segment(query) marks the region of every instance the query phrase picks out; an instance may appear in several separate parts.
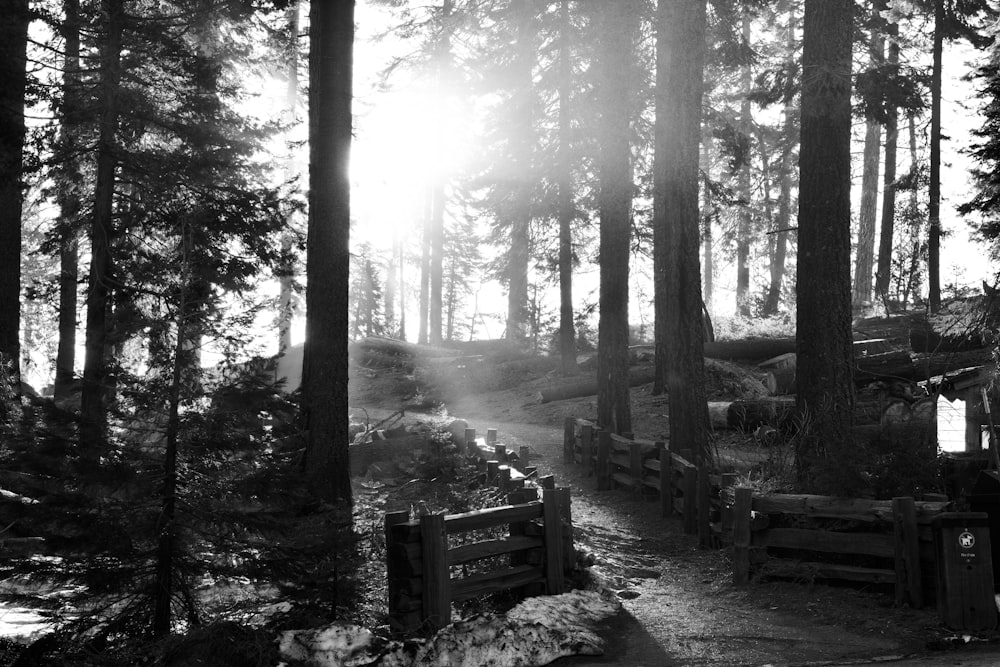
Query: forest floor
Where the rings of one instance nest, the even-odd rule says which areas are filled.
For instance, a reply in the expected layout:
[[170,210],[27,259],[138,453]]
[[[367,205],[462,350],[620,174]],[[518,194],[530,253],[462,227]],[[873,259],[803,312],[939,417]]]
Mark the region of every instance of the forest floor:
[[[363,408],[372,421],[404,408],[407,422],[418,422],[429,415],[464,419],[482,435],[488,427],[498,429],[499,441],[515,452],[521,444],[531,447],[531,464],[572,488],[572,510],[576,548],[593,560],[591,575],[622,601],[622,611],[602,627],[605,656],[562,658],[556,665],[826,665],[895,662],[902,664],[994,664],[1000,634],[958,635],[941,625],[935,608],[894,607],[892,587],[826,585],[817,581],[756,581],[745,587],[733,586],[728,550],[699,548],[696,537],[684,534],[679,518],[661,518],[658,504],[624,491],[596,491],[596,481],[562,460],[562,432],[565,417],[595,418],[596,396],[541,403],[537,392],[560,381],[555,370],[518,368],[516,376],[497,378],[504,371],[479,363],[473,372],[432,363],[433,372],[424,372],[418,359],[416,371],[393,368],[355,368],[350,387],[352,408]],[[748,480],[765,485],[772,476],[779,485],[790,464],[785,454],[759,445],[751,434],[727,432],[717,437],[716,454],[740,467]],[[668,429],[666,396],[652,396],[650,384],[632,389],[633,433],[644,439],[667,439]],[[709,374],[709,400],[754,397],[754,369],[714,362]],[[987,650],[985,662],[954,648]]]

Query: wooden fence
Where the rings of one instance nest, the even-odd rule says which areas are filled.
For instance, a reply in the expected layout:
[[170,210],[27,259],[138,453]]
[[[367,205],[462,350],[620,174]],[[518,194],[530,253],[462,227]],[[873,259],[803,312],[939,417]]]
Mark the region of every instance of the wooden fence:
[[812,581],[817,578],[889,584],[894,586],[897,603],[907,602],[917,608],[924,604],[924,592],[934,579],[935,561],[931,520],[947,509],[947,501],[916,501],[906,496],[889,501],[839,498],[813,495],[753,494],[749,488],[734,489],[732,524],[734,583],[747,583],[752,576],[780,576]]
[[710,474],[706,471],[700,472],[691,461],[691,451],[670,449],[664,442],[638,439],[609,432],[586,420],[571,417],[566,419],[564,426],[564,462],[583,465],[588,473],[596,475],[598,490],[622,488],[660,498],[663,516],[682,516],[686,533],[700,535],[703,543],[708,544],[713,537],[724,541],[727,534],[725,505],[720,502],[720,488],[734,483],[735,476]]
[[[387,513],[385,519],[390,630],[397,633],[408,633],[418,630],[435,631],[451,622],[451,604],[502,590],[519,589],[526,594],[536,593],[559,594],[565,591],[565,575],[574,565],[569,488],[542,489],[542,501],[538,502],[536,488],[514,490],[510,499],[517,504],[451,515],[430,514],[410,522],[408,512]],[[504,526],[508,527],[504,536],[479,540],[484,531],[494,535]],[[484,559],[492,559],[477,569],[473,564]]]

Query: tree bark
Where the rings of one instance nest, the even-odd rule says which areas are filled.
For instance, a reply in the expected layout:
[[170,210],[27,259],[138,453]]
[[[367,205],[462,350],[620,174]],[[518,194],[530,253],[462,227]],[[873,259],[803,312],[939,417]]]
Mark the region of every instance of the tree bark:
[[[887,302],[891,273],[896,199],[896,170],[898,131],[898,111],[894,106],[887,109],[888,115],[885,128],[885,163],[883,177],[883,195],[876,276],[874,291],[877,298]],[[888,55],[887,59],[890,77],[897,75],[899,60],[898,23],[893,22],[887,26],[888,46]],[[884,0],[876,0],[876,7],[884,7]]]
[[354,0],[341,0],[336,2],[316,2],[311,5],[309,118],[310,152],[309,222],[307,244],[306,337],[303,367],[303,403],[308,434],[303,464],[307,483],[317,497],[330,502],[352,500],[348,459],[348,311],[350,211],[350,186],[348,168],[352,133],[352,95],[354,20]]
[[[795,91],[793,86],[787,84],[784,96],[784,103],[782,133],[782,145],[780,163],[780,186],[777,219],[774,232],[774,247],[770,264],[770,281],[762,313],[765,317],[778,314],[781,298],[782,285],[785,273],[789,228],[791,223],[792,181],[795,167],[793,159],[797,128],[796,113],[794,102]],[[795,36],[797,21],[794,4],[790,4],[786,41],[786,70],[791,73],[796,65],[795,44]]]
[[121,58],[124,11],[122,0],[101,0],[105,32],[101,53],[100,76],[100,113],[95,192],[90,234],[91,258],[88,287],[85,356],[81,403],[81,419],[80,434],[85,457],[95,462],[106,436],[107,400],[109,383],[107,375],[107,350],[113,264],[111,253],[111,240],[114,234],[113,215],[115,183],[119,88],[121,76]]
[[428,186],[425,196],[423,223],[423,231],[421,239],[420,287],[419,291],[418,310],[419,323],[418,330],[418,343],[428,344],[429,339],[430,288],[431,274],[431,242],[433,225],[432,221],[434,201],[434,191],[433,186]]
[[70,397],[74,380],[79,270],[78,229],[81,206],[82,175],[77,154],[80,144],[81,119],[80,60],[80,15],[79,0],[64,0],[65,19],[63,24],[64,44],[64,75],[61,138],[62,162],[57,188],[57,199],[59,210],[60,259],[58,341],[54,387],[54,399],[61,403]]
[[941,133],[941,106],[943,63],[944,13],[944,0],[934,0],[935,15],[932,54],[932,71],[930,92],[931,102],[929,183],[927,264],[928,268],[928,304],[931,312],[936,313],[940,308],[940,242],[941,234],[940,211]]
[[[881,124],[873,118],[867,118],[866,123],[866,131],[863,152],[863,162],[858,236],[853,287],[853,304],[860,306],[872,300],[872,277],[874,265],[874,251],[878,193],[878,181],[881,151]],[[881,32],[881,18],[873,18],[869,52],[871,69],[878,69],[882,67],[884,59],[884,38]],[[879,12],[878,2],[873,4],[873,13]]]
[[444,222],[445,212],[445,187],[443,178],[440,174],[433,188],[433,200],[431,224],[430,251],[430,298],[429,309],[428,342],[433,345],[440,344],[442,340],[443,320],[443,261],[445,230]]
[[[710,314],[713,310],[714,286],[714,268],[713,223],[716,213],[708,183],[704,183],[703,189],[701,216],[702,220],[702,235],[701,239],[703,258],[702,272],[703,278],[703,299],[706,311]],[[706,176],[707,181],[711,181],[713,150],[713,144],[711,134],[706,132],[702,142],[702,169]]]
[[561,369],[564,376],[578,373],[573,298],[573,261],[572,224],[575,217],[575,210],[570,143],[571,132],[569,107],[572,82],[572,65],[569,46],[570,38],[569,34],[570,26],[569,0],[561,0],[560,11],[558,112],[559,116],[558,167],[557,185],[558,190],[559,252],[560,320],[559,329]]
[[[291,326],[294,313],[292,297],[292,287],[294,278],[295,262],[292,256],[293,246],[293,237],[291,231],[282,234],[282,254],[286,262],[279,280],[278,332],[279,354],[291,346]],[[299,0],[292,0],[286,11],[286,20],[289,37],[285,54],[285,67],[287,79],[285,98],[285,112],[288,117],[287,121],[290,125],[295,123],[296,113],[298,105],[299,11]],[[296,176],[295,161],[290,155],[285,164],[285,179],[290,180]]]
[[[27,0],[8,0],[4,3],[0,31],[0,370],[0,378],[6,378],[11,384],[2,388],[20,395],[20,302],[21,278],[20,274],[23,152],[25,136],[25,95],[27,80],[26,52],[28,39],[29,9]],[[2,367],[10,363],[10,376]]]
[[801,413],[808,416],[809,426],[796,451],[800,485],[818,491],[849,493],[857,488],[861,480],[851,443],[854,399],[850,269],[851,103],[851,50],[853,38],[852,0],[806,0],[803,36],[803,71],[800,172],[799,240],[797,318],[797,351],[800,374],[798,405]]
[[598,423],[616,434],[631,430],[631,411],[628,381],[628,324],[629,270],[633,177],[630,146],[632,109],[630,102],[633,95],[627,73],[635,69],[635,44],[639,27],[639,0],[620,0],[613,3],[598,3],[596,9],[600,23],[598,32],[599,48],[597,67],[599,74],[599,130],[600,154],[598,159],[600,235],[600,305],[598,359]]
[[[736,307],[739,315],[746,318],[750,317],[750,274],[749,259],[751,240],[751,223],[752,225],[750,175],[751,163],[749,149],[740,168],[737,181],[737,192],[740,199],[740,205],[738,210]],[[751,105],[749,98],[753,83],[749,64],[744,63],[740,69],[741,102],[739,123],[741,136],[749,143],[751,135],[753,121]],[[742,39],[749,45],[751,36],[749,11],[744,8],[742,19]]]

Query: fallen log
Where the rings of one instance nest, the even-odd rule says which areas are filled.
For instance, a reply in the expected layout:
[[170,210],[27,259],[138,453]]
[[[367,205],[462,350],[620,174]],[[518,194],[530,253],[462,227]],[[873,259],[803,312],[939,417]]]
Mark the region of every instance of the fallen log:
[[[855,357],[854,370],[854,380],[857,385],[864,385],[879,380],[899,380],[914,381],[918,379],[919,371],[908,351],[895,351],[892,352]],[[780,367],[772,367],[765,376],[764,383],[772,396],[792,394],[796,392],[796,361],[794,355],[783,355]]]
[[[714,402],[709,402],[708,406],[711,424],[716,429],[751,431],[765,424],[779,429],[794,426],[797,412],[795,397],[774,396],[760,399]],[[883,412],[883,404],[878,401],[862,401],[855,404],[855,424],[872,426],[879,428],[878,424]]]
[[708,358],[728,360],[759,361],[795,351],[796,343],[794,338],[748,338],[748,339],[708,342],[704,343],[704,356]]
[[[598,384],[596,378],[588,378],[569,383],[540,390],[538,399],[540,403],[545,403],[573,398],[595,395],[598,391]],[[655,372],[653,368],[634,368],[629,370],[629,387],[639,386],[653,382]]]
[[984,348],[989,344],[978,331],[973,330],[957,334],[944,334],[936,332],[928,321],[913,325],[909,332],[909,341],[912,351],[920,353],[934,353],[967,352]]

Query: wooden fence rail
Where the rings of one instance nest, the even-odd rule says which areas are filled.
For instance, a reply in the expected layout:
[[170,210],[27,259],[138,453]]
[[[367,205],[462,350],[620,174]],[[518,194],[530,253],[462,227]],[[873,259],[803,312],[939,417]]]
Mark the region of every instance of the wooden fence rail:
[[583,465],[587,472],[596,475],[598,490],[622,488],[639,493],[659,496],[663,515],[668,517],[678,515],[682,518],[686,532],[690,534],[713,534],[718,538],[729,534],[725,504],[720,502],[720,488],[726,484],[733,484],[734,476],[702,474],[706,482],[699,485],[699,471],[691,461],[692,455],[689,451],[669,448],[665,442],[639,439],[626,435],[614,434],[586,420],[569,417],[564,422],[564,462]]
[[[420,630],[435,631],[451,622],[451,604],[502,590],[519,589],[526,593],[543,592],[556,595],[565,591],[565,574],[574,564],[569,487],[555,489],[543,489],[540,503],[535,488],[519,489],[512,494],[517,504],[451,515],[431,514],[420,517],[419,521],[409,521],[409,512],[386,513],[385,524],[390,629],[398,634]],[[506,536],[482,540],[468,533],[487,531],[493,532],[507,525]],[[484,559],[503,559],[505,567],[493,562],[478,569],[469,566]]]
[[882,501],[798,494],[792,495],[776,494],[756,495],[748,488],[735,488],[732,523],[734,583],[747,583],[752,575],[791,577],[810,580],[815,578],[893,584],[897,602],[921,608],[935,567],[931,519],[946,510],[948,503],[939,501],[915,501],[909,496]]

